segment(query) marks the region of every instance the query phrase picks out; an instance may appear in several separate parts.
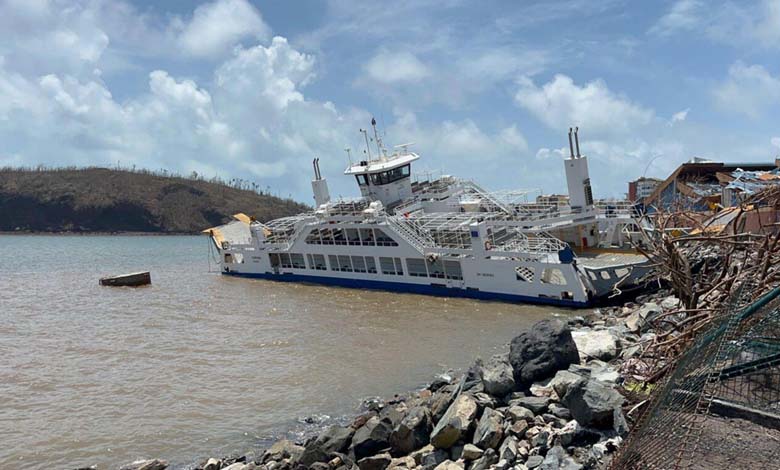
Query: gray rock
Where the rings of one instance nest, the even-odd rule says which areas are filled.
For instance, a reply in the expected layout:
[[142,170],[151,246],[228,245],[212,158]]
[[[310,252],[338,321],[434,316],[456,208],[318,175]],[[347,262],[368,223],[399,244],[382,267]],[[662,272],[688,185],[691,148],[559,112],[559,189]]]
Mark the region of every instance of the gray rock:
[[560,370],[566,369],[570,364],[579,363],[579,356],[569,328],[560,320],[553,319],[538,322],[527,331],[516,337],[511,341],[509,359],[514,371],[515,382],[519,386],[528,386],[536,381],[550,377]]
[[356,460],[373,455],[390,447],[389,438],[392,431],[392,423],[390,419],[374,416],[356,431],[352,439],[350,450],[354,455]]
[[483,386],[486,393],[496,397],[502,397],[512,392],[515,386],[514,371],[511,364],[509,363],[508,356],[495,356],[483,367],[482,378]]
[[404,455],[422,447],[428,443],[432,427],[430,413],[427,407],[423,406],[416,406],[410,410],[406,416],[401,421],[393,430],[390,436],[390,442],[394,455]]
[[317,438],[307,443],[303,451],[300,455],[296,462],[308,466],[312,465],[315,462],[324,462],[328,461],[333,453],[337,453],[346,452],[350,444],[354,431],[351,427],[346,427],[334,425],[327,428],[319,434]]
[[558,404],[553,403],[548,406],[549,410],[555,417],[569,421],[572,417],[569,410],[563,406]]
[[664,310],[672,310],[680,307],[681,304],[680,299],[674,296],[671,296],[664,298],[660,305]]
[[617,355],[619,348],[619,339],[616,334],[609,330],[578,330],[571,333],[573,339],[579,352],[580,362],[584,362],[593,359],[598,359],[607,361],[612,359]]
[[438,449],[427,453],[422,456],[420,465],[426,468],[434,468],[445,461],[449,460],[449,455],[444,449]]
[[650,320],[651,320],[664,311],[662,308],[653,302],[647,302],[638,309],[631,313],[624,321],[626,328],[630,331],[636,333],[641,333],[645,328]]
[[286,458],[290,458],[294,461],[297,461],[304,451],[304,447],[297,445],[293,442],[288,440],[280,440],[273,444],[263,455],[261,459],[263,463],[273,460],[278,461]]
[[139,460],[126,465],[120,467],[120,470],[164,470],[168,467],[168,462],[164,460],[154,459],[147,460]]
[[392,459],[389,453],[382,453],[376,455],[370,456],[360,459],[357,463],[360,470],[384,470],[389,466]]
[[481,417],[479,420],[474,434],[473,443],[477,446],[483,449],[492,448],[496,448],[500,443],[503,436],[503,419],[502,414],[490,408],[485,408]]
[[541,456],[537,455],[531,455],[533,456],[529,456],[525,463],[526,466],[529,470],[540,466],[544,460],[545,459]]
[[567,454],[563,448],[559,446],[555,446],[547,453],[542,463],[538,468],[541,470],[580,470],[584,467],[579,464]]
[[473,462],[469,470],[486,470],[499,461],[499,458],[496,451],[493,449],[487,449],[480,458],[474,461]]
[[511,405],[506,411],[507,415],[513,422],[520,421],[532,421],[534,417],[534,413],[529,409],[519,405]]
[[[221,468],[222,464],[221,460],[214,458],[209,458],[203,467],[203,470],[218,470]],[[130,470],[123,467],[119,470]]]
[[443,462],[436,466],[434,470],[462,470],[465,468],[458,462],[454,462],[450,460],[447,460]]
[[464,436],[472,425],[477,413],[477,405],[473,398],[468,395],[463,394],[454,401],[442,418],[433,429],[430,440],[433,446],[440,449],[448,449]]
[[473,444],[466,444],[463,448],[463,450],[460,457],[464,459],[462,460],[470,461],[478,459],[483,455],[484,451],[475,445]]
[[546,412],[552,400],[548,397],[541,397],[531,396],[529,397],[522,397],[510,400],[510,406],[520,406],[531,411],[536,415]]
[[456,386],[452,385],[448,385],[436,391],[431,398],[431,418],[434,423],[439,422],[451,404],[455,397],[455,392]]
[[614,410],[622,405],[624,398],[616,391],[610,387],[596,380],[583,379],[570,386],[563,401],[579,424],[585,427],[592,427],[598,429],[608,429],[614,427]]
[[513,436],[508,436],[501,445],[499,449],[498,453],[500,460],[506,460],[510,465],[515,463],[517,459],[518,451],[518,439]]

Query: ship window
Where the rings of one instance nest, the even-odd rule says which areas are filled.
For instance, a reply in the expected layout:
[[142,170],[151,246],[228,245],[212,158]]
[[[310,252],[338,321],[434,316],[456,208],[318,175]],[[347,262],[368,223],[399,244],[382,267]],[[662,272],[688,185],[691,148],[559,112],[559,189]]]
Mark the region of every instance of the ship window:
[[396,269],[396,274],[401,275],[403,275],[403,271],[402,262],[400,258],[393,258],[394,260],[395,265]]
[[320,233],[319,229],[314,229],[310,231],[310,232],[307,236],[305,242],[308,244],[321,244]]
[[272,267],[278,267],[280,263],[279,256],[277,253],[269,253],[269,257],[270,261]]
[[302,254],[294,253],[290,254],[291,262],[293,268],[302,269],[306,269],[304,258]]
[[280,259],[280,263],[282,268],[292,268],[292,264],[291,260],[290,255],[289,253],[280,253],[279,255]]
[[361,256],[352,256],[351,259],[354,272],[363,273],[367,272],[366,271],[365,262],[363,257]]
[[360,240],[359,236],[358,231],[357,229],[346,229],[346,235],[348,242],[349,245],[360,245]]
[[347,243],[345,235],[344,230],[340,229],[333,229],[333,235],[334,243],[337,245],[346,245]]
[[374,237],[373,230],[369,228],[370,229],[359,229],[360,238],[361,238],[363,246],[375,246],[375,241]]
[[330,265],[330,269],[334,271],[339,271],[339,266],[337,258],[335,255],[328,255],[328,261]]
[[319,270],[325,270],[327,269],[324,255],[316,254],[310,256],[310,264],[312,267],[312,269]]
[[430,260],[426,259],[427,268],[430,277],[445,279],[444,266],[442,261],[439,257],[438,259]]
[[352,272],[352,267],[350,259],[350,256],[340,255],[338,257],[338,262],[340,269],[340,271],[347,272]]
[[541,283],[548,284],[561,285],[565,285],[566,281],[564,276],[561,270],[556,268],[545,268],[542,273],[541,279]]
[[521,281],[528,282],[534,282],[534,270],[528,267],[522,266],[518,266],[515,271],[516,271],[516,278]]
[[459,261],[445,260],[444,265],[445,270],[447,279],[459,280],[463,279],[461,264]]
[[332,236],[332,231],[329,229],[321,229],[320,231],[320,235],[322,243],[322,244],[327,245],[333,245],[334,243]]
[[377,246],[398,246],[397,242],[396,242],[382,231],[379,229],[375,229],[376,237],[376,242]]
[[410,174],[410,165],[408,164],[401,167],[378,173],[374,173],[370,175],[372,185],[382,185],[391,183],[409,176]]
[[381,257],[379,258],[382,274],[393,275],[401,275],[404,273],[398,269],[395,262],[399,258],[394,259],[389,257]]
[[359,175],[356,175],[356,179],[359,185],[362,186],[367,186],[368,184],[368,179],[367,175],[363,174]]
[[421,277],[426,277],[428,276],[426,268],[426,261],[423,259],[412,258],[408,258],[406,261],[408,273],[410,276]]
[[377,270],[374,257],[365,257],[365,262],[368,274],[369,273],[376,274]]

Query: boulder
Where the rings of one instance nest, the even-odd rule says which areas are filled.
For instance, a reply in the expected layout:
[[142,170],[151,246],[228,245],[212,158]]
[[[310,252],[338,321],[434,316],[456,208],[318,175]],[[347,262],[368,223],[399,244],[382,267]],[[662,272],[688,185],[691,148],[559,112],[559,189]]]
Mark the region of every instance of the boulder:
[[529,456],[525,463],[525,464],[528,469],[532,469],[536,468],[540,466],[544,460],[545,459],[541,456],[537,455],[531,455],[533,456]]
[[485,392],[496,397],[502,397],[512,392],[515,386],[514,371],[511,364],[509,363],[508,356],[495,356],[483,367],[482,376],[482,381]]
[[614,410],[622,405],[624,399],[622,395],[610,387],[596,380],[582,379],[570,386],[564,398],[563,402],[580,425],[600,429],[607,429],[614,427]]
[[445,461],[436,466],[434,470],[463,470],[464,466],[457,462],[454,462],[450,460],[445,460]]
[[511,465],[515,463],[517,458],[518,452],[518,439],[513,436],[508,436],[504,441],[499,448],[498,452],[500,460],[505,460]]
[[478,459],[483,455],[484,451],[475,445],[473,444],[466,444],[463,448],[461,455],[462,460],[470,461]]
[[572,418],[570,411],[565,407],[561,405],[552,403],[548,407],[551,414],[558,418],[568,421]]
[[434,468],[443,462],[449,459],[449,455],[447,451],[440,449],[435,450],[427,453],[422,456],[420,463],[421,466],[432,469]]
[[139,460],[126,465],[120,467],[120,470],[164,470],[168,467],[168,462],[164,460],[152,459],[147,460]]
[[643,305],[638,309],[631,313],[624,321],[626,328],[630,331],[636,333],[641,333],[651,319],[663,312],[663,309],[655,303],[649,302]]
[[317,438],[308,442],[296,462],[304,465],[309,466],[315,462],[324,462],[328,461],[333,453],[345,452],[349,446],[355,430],[350,427],[346,427],[334,425],[327,428],[319,434]]
[[365,423],[366,424],[357,430],[352,438],[350,450],[354,455],[356,460],[373,455],[390,447],[389,438],[392,431],[392,423],[390,419],[374,416]]
[[285,439],[275,442],[267,451],[265,451],[261,459],[263,463],[273,460],[278,461],[286,458],[290,458],[294,461],[297,461],[305,449],[304,447],[297,445],[293,442]]
[[506,411],[507,415],[513,422],[522,421],[532,421],[534,417],[534,413],[529,409],[519,405],[511,405]]
[[[209,458],[203,466],[203,470],[218,470],[222,467],[222,462],[215,458]],[[123,467],[119,470],[138,470],[133,467],[129,467],[127,468]]]
[[619,347],[619,339],[617,335],[609,330],[579,330],[571,333],[573,339],[579,352],[580,362],[585,362],[592,359],[598,359],[607,361],[612,359],[617,355]]
[[389,453],[382,453],[376,455],[365,457],[359,460],[358,460],[357,464],[360,470],[385,470],[389,466],[392,459]]
[[410,410],[407,414],[393,430],[390,436],[390,442],[393,454],[398,455],[404,455],[422,447],[428,443],[432,426],[431,422],[430,413],[427,407],[423,406],[416,406]]
[[473,393],[483,392],[484,390],[482,382],[482,374],[484,365],[481,359],[478,358],[472,366],[465,373],[460,386],[460,392],[470,391],[473,395]]
[[580,470],[584,467],[571,458],[561,446],[556,446],[548,451],[543,461],[538,468],[541,470]]
[[477,410],[477,405],[473,398],[468,395],[462,394],[450,406],[442,418],[436,425],[433,430],[431,436],[430,441],[433,446],[440,449],[448,449],[466,434],[471,426],[476,416]]
[[509,361],[513,368],[515,381],[518,386],[528,386],[534,382],[552,376],[559,370],[566,369],[571,364],[579,363],[579,357],[576,345],[573,340],[569,329],[564,322],[555,319],[541,321],[532,326],[530,330],[521,334],[513,339],[510,345]]
[[660,305],[662,309],[667,310],[672,310],[680,307],[681,304],[680,299],[674,296],[671,296],[664,298]]
[[438,390],[432,395],[430,403],[431,417],[434,422],[439,422],[451,404],[455,397],[455,392],[456,386],[452,385],[448,385]]
[[536,415],[546,412],[548,407],[552,400],[548,397],[541,397],[532,396],[528,397],[521,397],[510,400],[510,406],[519,406],[527,409],[531,411]]
[[553,389],[558,397],[561,398],[565,395],[569,385],[581,379],[582,376],[568,370],[562,370],[557,372],[550,382],[550,385]]
[[473,439],[473,443],[477,446],[483,449],[491,448],[495,449],[500,443],[503,436],[503,416],[498,412],[490,408],[485,408],[482,415],[477,424]]
[[486,470],[499,461],[498,453],[493,449],[487,449],[479,459],[475,460],[469,468],[469,470]]

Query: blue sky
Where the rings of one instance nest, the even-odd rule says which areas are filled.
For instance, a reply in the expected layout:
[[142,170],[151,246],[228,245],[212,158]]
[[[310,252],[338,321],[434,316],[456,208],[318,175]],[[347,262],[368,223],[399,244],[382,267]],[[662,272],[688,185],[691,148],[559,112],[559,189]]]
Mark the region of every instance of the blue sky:
[[659,2],[560,0],[533,2],[479,2],[423,0],[394,2],[213,0],[205,1],[0,0],[0,166],[70,165],[131,166],[252,179],[282,195],[310,202],[310,160],[317,155],[334,195],[355,196],[354,181],[340,175],[347,163],[344,148],[362,149],[359,131],[376,115],[389,144],[415,142],[414,149],[423,156],[417,167],[472,178],[491,189],[538,188],[551,193],[564,190],[562,160],[569,126],[579,126],[597,197],[620,197],[628,180],[642,175],[665,176],[680,163],[696,156],[728,161],[771,161],[780,151],[780,0],[717,2],[686,0]]

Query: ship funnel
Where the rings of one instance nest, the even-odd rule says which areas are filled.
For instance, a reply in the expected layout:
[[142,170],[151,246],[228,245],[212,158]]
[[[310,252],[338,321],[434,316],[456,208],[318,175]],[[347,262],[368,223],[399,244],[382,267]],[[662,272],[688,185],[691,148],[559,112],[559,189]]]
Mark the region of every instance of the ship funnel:
[[574,156],[574,151],[572,139],[572,133],[573,131],[571,127],[569,130],[568,139],[569,137],[570,154],[570,156],[573,160]]
[[576,154],[577,158],[580,158],[581,157],[579,145],[578,134],[578,127],[575,127],[574,136],[576,147]]
[[315,176],[311,183],[315,201],[317,208],[330,201],[330,196],[327,181],[322,178],[319,163],[319,158],[314,158],[313,163]]

